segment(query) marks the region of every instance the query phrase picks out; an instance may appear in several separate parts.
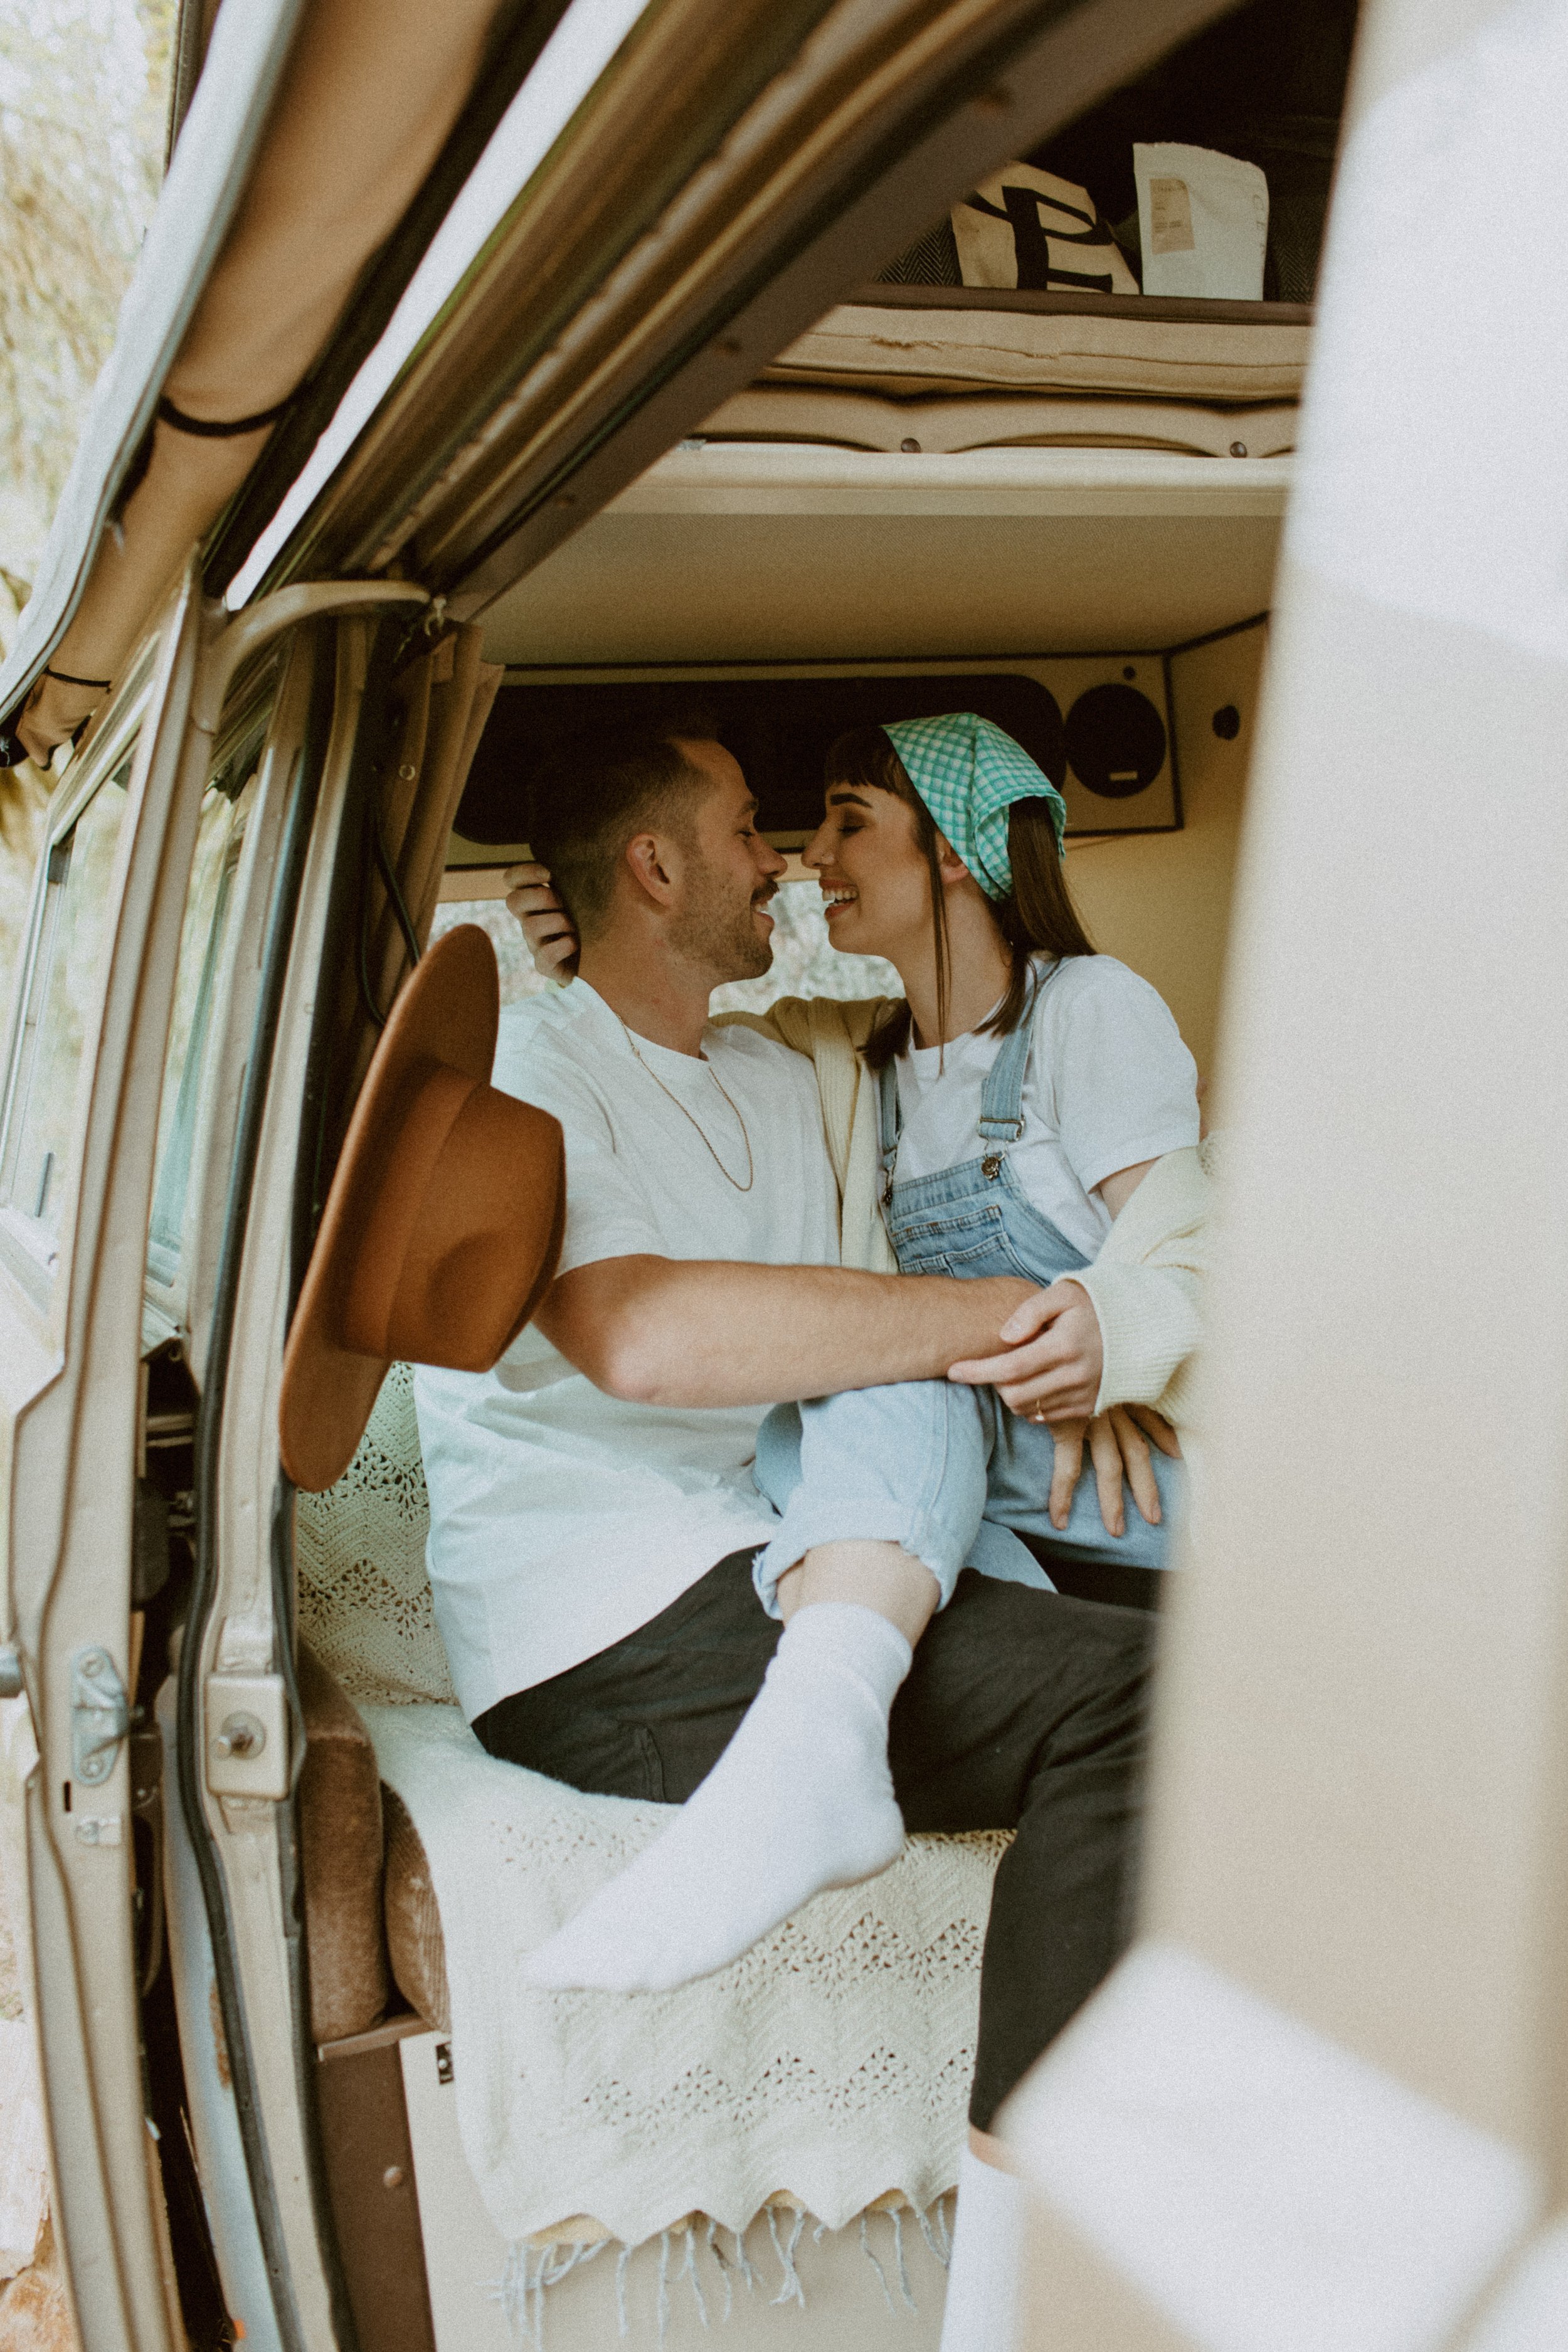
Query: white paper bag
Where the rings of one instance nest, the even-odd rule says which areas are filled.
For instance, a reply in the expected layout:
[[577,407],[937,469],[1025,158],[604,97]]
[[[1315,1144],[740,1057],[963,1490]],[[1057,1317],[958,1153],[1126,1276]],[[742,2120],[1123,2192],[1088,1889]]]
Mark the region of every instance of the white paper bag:
[[1137,295],[1137,282],[1090,196],[1083,188],[1033,167],[1015,163],[1003,167],[951,213],[963,285]]
[[1211,150],[1171,142],[1132,146],[1142,257],[1143,295],[1247,300],[1261,299],[1268,217],[1268,193],[1266,174],[1258,166]]

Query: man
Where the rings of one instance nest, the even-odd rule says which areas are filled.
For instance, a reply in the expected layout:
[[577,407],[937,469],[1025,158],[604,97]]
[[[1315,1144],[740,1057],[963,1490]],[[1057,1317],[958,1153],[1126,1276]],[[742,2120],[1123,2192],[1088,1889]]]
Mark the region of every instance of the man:
[[[555,1114],[565,1131],[569,1205],[561,1271],[534,1323],[490,1376],[421,1371],[416,1391],[432,1516],[430,1563],[437,1616],[459,1697],[488,1749],[588,1790],[698,1805],[582,1915],[588,1931],[539,1980],[630,1989],[678,1982],[743,1949],[751,1917],[779,1915],[780,1889],[848,1881],[885,1865],[910,1830],[1016,1829],[998,1874],[984,1961],[972,2124],[984,2136],[1001,2100],[1103,1976],[1125,1942],[1149,1658],[1145,1619],[967,1573],[916,1652],[885,1616],[844,1603],[798,1608],[784,1633],[754,1596],[750,1562],[774,1522],[749,1476],[758,1426],[770,1404],[893,1381],[942,1377],[957,1359],[988,1356],[1030,1283],[868,1274],[839,1266],[837,1201],[810,1063],[750,1029],[708,1026],[710,991],[768,969],[779,857],[754,829],[755,805],[735,761],[713,740],[647,732],[585,744],[541,805],[532,834],[582,937],[579,980],[504,1013],[495,1082]],[[891,1785],[867,1761],[890,1740]]]

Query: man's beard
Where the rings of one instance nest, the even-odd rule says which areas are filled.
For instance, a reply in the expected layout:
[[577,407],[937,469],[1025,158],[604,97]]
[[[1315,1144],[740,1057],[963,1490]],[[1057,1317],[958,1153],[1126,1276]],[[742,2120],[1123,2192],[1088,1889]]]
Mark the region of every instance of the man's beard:
[[716,974],[715,984],[763,976],[773,963],[773,938],[759,936],[752,919],[754,908],[773,898],[777,886],[770,882],[739,898],[733,885],[717,877],[706,866],[693,879],[687,905],[669,933],[671,948],[687,961]]

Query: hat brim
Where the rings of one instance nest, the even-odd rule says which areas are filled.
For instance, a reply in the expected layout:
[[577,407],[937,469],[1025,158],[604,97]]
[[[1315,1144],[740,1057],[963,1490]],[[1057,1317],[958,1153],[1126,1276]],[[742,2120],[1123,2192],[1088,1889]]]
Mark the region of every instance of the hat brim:
[[457,927],[428,949],[403,988],[378,1043],[349,1126],[286,1345],[279,1409],[280,1454],[284,1470],[296,1487],[317,1493],[334,1484],[353,1460],[392,1360],[352,1351],[335,1336],[342,1327],[342,1303],[354,1252],[363,1238],[365,1211],[384,1153],[392,1143],[406,1076],[417,1062],[439,1062],[488,1083],[493,1063],[500,1013],[499,976],[492,944],[479,926]]

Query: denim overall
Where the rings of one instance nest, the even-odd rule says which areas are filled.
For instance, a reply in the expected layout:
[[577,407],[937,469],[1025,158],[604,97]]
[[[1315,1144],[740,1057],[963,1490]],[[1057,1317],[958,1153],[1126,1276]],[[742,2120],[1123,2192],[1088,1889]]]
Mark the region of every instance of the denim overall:
[[[916,1381],[858,1391],[773,1411],[759,1435],[755,1483],[782,1515],[783,1526],[755,1562],[758,1594],[776,1616],[776,1580],[816,1543],[857,1538],[895,1540],[931,1569],[945,1605],[963,1567],[1048,1589],[1051,1580],[1013,1530],[1026,1531],[1063,1559],[1163,1569],[1168,1560],[1172,1518],[1182,1504],[1182,1465],[1155,1452],[1152,1458],[1163,1519],[1152,1528],[1124,1495],[1125,1532],[1119,1538],[1105,1529],[1087,1453],[1066,1528],[1058,1532],[1046,1512],[1055,1456],[1050,1430],[1013,1413],[992,1391],[938,1381]],[[901,1272],[960,1276],[1021,1276],[1044,1286],[1090,1262],[1026,1196],[1006,1155],[1023,1132],[1022,1097],[1039,996],[1060,965],[1053,963],[1036,981],[1025,1015],[1003,1043],[983,1087],[976,1158],[902,1183],[895,1179],[900,1125],[896,1069],[889,1064],[880,1074],[880,1139],[885,1222]]]

